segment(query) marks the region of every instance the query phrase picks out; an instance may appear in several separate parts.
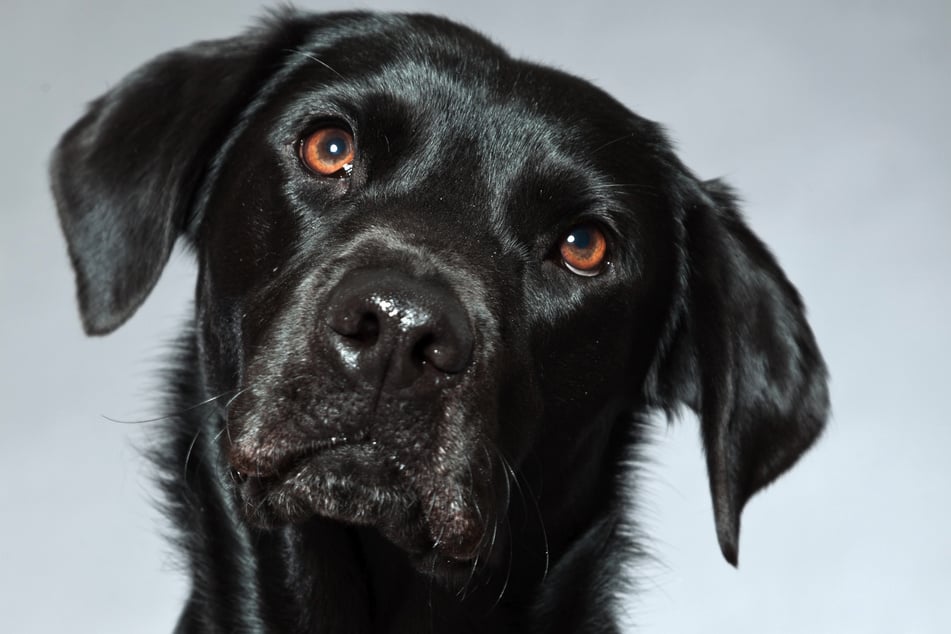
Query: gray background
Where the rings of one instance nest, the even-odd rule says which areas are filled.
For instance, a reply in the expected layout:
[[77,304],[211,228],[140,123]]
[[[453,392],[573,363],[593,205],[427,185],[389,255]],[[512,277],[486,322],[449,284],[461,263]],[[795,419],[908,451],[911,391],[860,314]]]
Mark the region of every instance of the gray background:
[[[945,403],[949,385],[949,273],[951,269],[951,2],[588,2],[552,4],[485,1],[369,2],[366,7],[434,10],[470,23],[515,52],[592,79],[641,114],[667,124],[686,162],[704,177],[725,176],[743,192],[750,224],[771,246],[802,292],[833,375],[834,420],[822,442],[794,471],[751,502],[745,514],[739,571],[722,562],[717,548],[695,422],[689,418],[668,428],[659,422],[641,486],[642,514],[658,563],[640,569],[643,591],[628,602],[625,618],[645,632],[951,632],[951,429]],[[186,588],[161,533],[147,470],[137,451],[154,425],[109,422],[147,419],[161,412],[154,376],[169,338],[187,311],[193,273],[188,257],[177,253],[158,288],[131,322],[109,338],[85,339],[79,327],[70,272],[45,181],[45,160],[59,133],[81,113],[83,103],[107,89],[128,71],[163,50],[199,39],[232,35],[260,13],[257,2],[2,1],[0,15],[0,403],[0,632],[169,632]],[[344,8],[341,3],[300,2],[317,9]]]

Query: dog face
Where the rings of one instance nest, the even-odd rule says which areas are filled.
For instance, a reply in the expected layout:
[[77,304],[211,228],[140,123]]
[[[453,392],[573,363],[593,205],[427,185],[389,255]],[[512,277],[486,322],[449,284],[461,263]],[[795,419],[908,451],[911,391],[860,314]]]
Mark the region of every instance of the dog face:
[[196,336],[206,398],[220,398],[225,413],[219,441],[248,521],[266,527],[318,516],[374,527],[427,570],[498,557],[499,528],[511,511],[512,491],[527,463],[537,463],[535,480],[547,490],[537,512],[554,540],[568,541],[607,498],[634,415],[650,407],[692,406],[701,416],[720,542],[727,558],[735,562],[739,514],[747,498],[790,466],[819,434],[826,412],[825,372],[796,293],[762,244],[742,224],[729,191],[718,182],[700,183],[679,163],[658,127],[580,79],[516,60],[465,28],[433,17],[338,14],[318,17],[282,16],[234,40],[201,44],[158,58],[101,99],[63,139],[53,162],[54,189],[77,274],[84,324],[91,333],[108,333],[127,319],[151,289],[177,236],[184,235],[199,257]]
[[[457,560],[471,560],[490,539],[509,487],[503,461],[518,465],[544,435],[565,439],[603,436],[621,411],[633,405],[660,331],[674,272],[673,220],[653,186],[661,169],[649,146],[656,134],[605,96],[575,79],[508,60],[484,44],[448,47],[443,39],[417,35],[420,59],[394,57],[399,41],[371,47],[375,34],[338,48],[309,50],[324,64],[303,57],[225,153],[197,240],[203,272],[199,298],[203,339],[220,341],[206,368],[222,392],[241,387],[229,411],[230,455],[234,468],[250,477],[240,487],[249,505],[263,521],[298,521],[315,514],[376,525],[411,552],[429,553],[435,543],[440,554]],[[598,118],[577,120],[585,105],[601,113]],[[350,61],[353,49],[371,52]]]

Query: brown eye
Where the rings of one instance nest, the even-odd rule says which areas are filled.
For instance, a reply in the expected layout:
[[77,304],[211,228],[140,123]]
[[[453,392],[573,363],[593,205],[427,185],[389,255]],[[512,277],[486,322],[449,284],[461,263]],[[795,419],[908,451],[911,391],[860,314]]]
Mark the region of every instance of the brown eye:
[[603,233],[597,226],[590,224],[582,224],[571,229],[565,236],[560,245],[560,254],[565,265],[570,271],[578,275],[587,276],[594,276],[600,273],[604,266],[607,249],[607,241]]
[[300,145],[300,158],[304,165],[315,173],[324,176],[349,176],[352,169],[354,157],[354,142],[352,134],[348,130],[338,127],[325,127],[315,131],[304,138]]

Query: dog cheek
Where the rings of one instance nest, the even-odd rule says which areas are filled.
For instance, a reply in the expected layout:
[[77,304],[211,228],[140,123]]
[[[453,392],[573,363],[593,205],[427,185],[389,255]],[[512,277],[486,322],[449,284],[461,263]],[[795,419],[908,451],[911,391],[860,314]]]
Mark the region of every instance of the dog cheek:
[[468,561],[475,558],[486,544],[486,538],[491,532],[502,502],[497,494],[500,488],[493,478],[493,465],[496,459],[480,441],[465,440],[460,447],[442,447],[436,452],[440,456],[429,471],[431,476],[420,481],[420,499],[434,549],[442,555],[458,561]]
[[[240,339],[240,321],[233,311],[206,301],[200,301],[197,312],[196,333],[200,365],[207,398],[219,397],[219,405],[226,406],[228,401],[234,397],[239,385],[243,362],[242,347],[239,343]],[[205,292],[201,285],[198,290],[199,298]]]
[[[429,430],[421,433],[421,438],[406,474],[416,492],[432,546],[440,555],[459,561],[467,561],[475,557],[483,546],[486,534],[490,531],[502,501],[498,493],[501,488],[495,477],[501,470],[495,468],[499,459],[494,436],[497,406],[494,398],[487,401],[476,399],[464,403],[449,397],[437,415],[428,417]],[[471,390],[460,390],[459,394],[473,397]]]

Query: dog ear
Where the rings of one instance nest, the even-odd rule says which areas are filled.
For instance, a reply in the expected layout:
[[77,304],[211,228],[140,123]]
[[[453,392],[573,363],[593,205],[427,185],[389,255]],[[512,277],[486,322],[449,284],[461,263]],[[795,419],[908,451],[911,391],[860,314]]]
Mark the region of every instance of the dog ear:
[[133,314],[158,280],[178,235],[184,232],[195,210],[201,184],[217,151],[247,105],[297,41],[294,29],[302,26],[278,16],[237,38],[199,43],[160,56],[127,76],[121,83],[91,104],[86,114],[65,133],[54,152],[50,168],[52,188],[75,273],[82,321],[87,334],[109,334]]
[[749,498],[788,469],[817,438],[825,425],[829,406],[826,369],[806,318],[801,298],[766,247],[742,221],[732,191],[718,180],[699,184],[691,179],[682,228],[683,254],[681,298],[668,353],[658,375],[660,403],[671,409],[678,402],[686,403],[700,415],[718,539],[724,558],[736,566],[741,512]]

